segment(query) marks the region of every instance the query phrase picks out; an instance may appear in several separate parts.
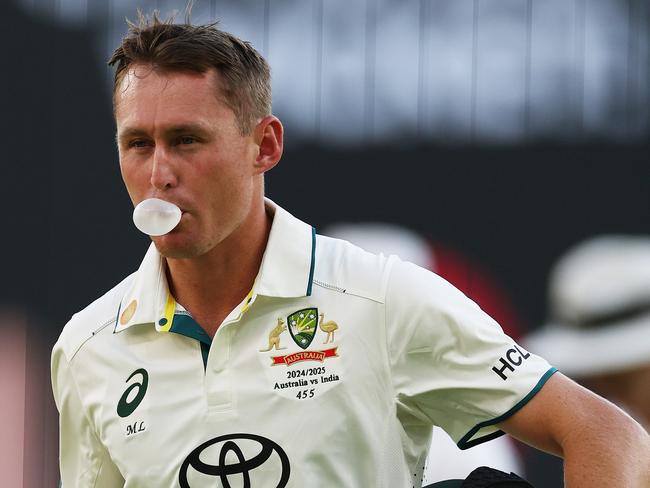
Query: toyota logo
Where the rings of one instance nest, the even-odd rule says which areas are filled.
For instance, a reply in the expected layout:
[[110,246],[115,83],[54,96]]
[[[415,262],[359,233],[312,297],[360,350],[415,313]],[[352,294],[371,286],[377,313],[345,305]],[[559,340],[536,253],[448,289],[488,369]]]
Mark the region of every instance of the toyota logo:
[[[182,464],[179,473],[179,481],[181,488],[191,488],[187,478],[190,466],[199,473],[210,476],[219,478],[223,488],[231,488],[228,477],[234,475],[241,475],[243,479],[243,488],[251,488],[250,472],[264,464],[275,452],[280,459],[281,467],[280,478],[275,488],[283,488],[287,485],[290,473],[290,466],[288,457],[279,445],[267,438],[253,434],[237,433],[221,436],[208,440],[193,450],[186,458]],[[208,448],[219,443],[223,443],[218,454],[218,464],[207,464],[200,459],[201,454]],[[260,445],[260,452],[247,460],[238,442],[242,440],[247,441],[253,441]],[[226,464],[226,456],[230,453],[234,454],[238,462]]]

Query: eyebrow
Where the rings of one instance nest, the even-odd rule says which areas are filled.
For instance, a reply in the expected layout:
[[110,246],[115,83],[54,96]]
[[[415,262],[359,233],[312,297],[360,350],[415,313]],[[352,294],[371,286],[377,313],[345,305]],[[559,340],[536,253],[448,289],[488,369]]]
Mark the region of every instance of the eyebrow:
[[[188,123],[186,124],[181,124],[172,126],[164,130],[163,134],[167,137],[174,136],[185,133],[192,133],[200,135],[207,135],[208,130],[201,124]],[[147,131],[143,129],[135,127],[130,127],[120,132],[116,133],[116,143],[134,137],[150,137]]]
[[116,142],[120,142],[132,137],[145,136],[146,132],[143,130],[135,128],[128,128],[121,132],[116,132],[115,138]]

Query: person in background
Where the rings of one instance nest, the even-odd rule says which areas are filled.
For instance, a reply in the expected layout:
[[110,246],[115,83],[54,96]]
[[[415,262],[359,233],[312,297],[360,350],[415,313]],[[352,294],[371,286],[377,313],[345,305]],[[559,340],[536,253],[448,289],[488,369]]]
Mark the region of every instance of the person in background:
[[615,403],[639,422],[646,430],[650,430],[650,236],[604,235],[589,239],[575,246],[562,256],[552,270],[549,285],[549,321],[543,328],[527,337],[524,342],[527,348],[544,357],[566,374],[593,391]]
[[[523,339],[524,347],[545,357],[563,372],[581,384],[618,405],[642,425],[646,430],[650,430],[650,236],[603,235],[590,238],[572,247],[557,262],[551,270],[548,288],[548,319],[546,325]],[[526,450],[525,455],[528,479],[543,486],[561,486],[562,467],[559,460],[532,450]]]

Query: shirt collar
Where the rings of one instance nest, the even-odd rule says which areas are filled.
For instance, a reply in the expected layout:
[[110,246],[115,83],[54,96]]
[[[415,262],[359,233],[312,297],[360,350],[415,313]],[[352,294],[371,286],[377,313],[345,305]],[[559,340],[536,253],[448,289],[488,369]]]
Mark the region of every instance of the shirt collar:
[[254,289],[256,294],[274,297],[302,297],[311,295],[313,277],[315,261],[315,229],[309,225],[301,221],[270,200],[265,198],[266,211],[273,215],[273,223]]
[[[286,211],[269,199],[265,199],[266,210],[273,218],[270,234],[257,277],[252,292],[252,296],[260,295],[285,298],[311,296],[315,259],[315,230]],[[135,325],[153,325],[161,332],[167,332],[171,327],[177,305],[169,290],[165,270],[165,262],[152,242],[138,270],[130,287],[120,303],[116,320],[115,332],[119,332]]]

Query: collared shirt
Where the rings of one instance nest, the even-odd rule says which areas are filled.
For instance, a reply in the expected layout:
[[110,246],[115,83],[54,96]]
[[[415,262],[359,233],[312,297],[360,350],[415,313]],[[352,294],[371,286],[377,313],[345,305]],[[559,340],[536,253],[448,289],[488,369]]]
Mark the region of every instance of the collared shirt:
[[60,414],[61,473],[64,486],[189,487],[418,487],[433,425],[442,426],[462,449],[501,435],[495,425],[522,407],[555,371],[543,360],[515,344],[480,308],[439,276],[396,258],[370,254],[344,241],[316,235],[313,228],[267,200],[274,213],[270,236],[253,289],[221,324],[212,340],[169,293],[163,260],[152,244],[138,271],[75,316],[68,322],[52,352],[53,391]]

